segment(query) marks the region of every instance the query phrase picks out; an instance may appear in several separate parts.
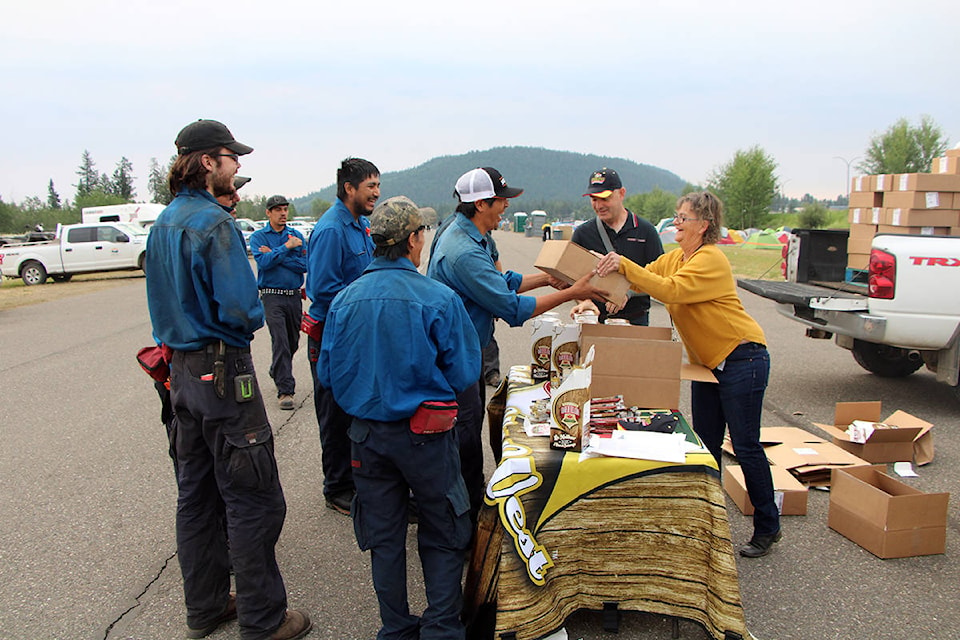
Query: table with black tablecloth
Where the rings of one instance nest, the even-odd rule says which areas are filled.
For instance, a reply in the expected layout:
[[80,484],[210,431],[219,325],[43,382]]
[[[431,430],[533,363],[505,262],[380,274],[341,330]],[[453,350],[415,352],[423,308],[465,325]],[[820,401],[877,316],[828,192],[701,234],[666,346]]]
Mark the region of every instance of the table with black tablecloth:
[[524,415],[530,415],[530,402],[547,395],[543,385],[532,382],[528,367],[515,366],[489,406],[491,441],[500,443],[502,454],[497,471],[489,481],[466,585],[465,612],[468,620],[484,609],[495,609],[496,638],[538,639],[562,627],[567,616],[579,609],[641,611],[697,621],[715,638],[747,637],[723,493],[716,463],[683,419],[680,427],[694,446],[682,464],[610,457],[580,460],[580,453],[551,450],[548,437],[528,437],[523,428]]

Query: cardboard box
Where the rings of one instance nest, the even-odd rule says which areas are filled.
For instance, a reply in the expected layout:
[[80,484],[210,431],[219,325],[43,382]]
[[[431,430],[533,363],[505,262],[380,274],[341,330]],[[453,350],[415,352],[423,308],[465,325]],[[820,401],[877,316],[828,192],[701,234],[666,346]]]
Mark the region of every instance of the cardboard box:
[[860,192],[854,191],[850,193],[848,206],[854,208],[869,208],[882,206],[883,192],[863,191]]
[[870,224],[875,225],[879,224],[883,209],[879,206],[870,208],[864,207],[851,208],[848,212],[848,221],[853,224]]
[[[533,266],[567,283],[572,284],[596,268],[599,258],[591,252],[571,242],[562,240],[547,240],[544,244]],[[608,292],[606,300],[622,304],[631,286],[623,274],[612,273],[602,278],[595,275],[590,282],[593,286]]]
[[960,157],[940,157],[933,160],[931,168],[931,172],[934,174],[945,174],[960,175]]
[[884,559],[945,553],[946,521],[949,493],[926,494],[885,474],[878,467],[865,466],[834,470],[829,503],[828,526],[877,556]]
[[855,254],[869,254],[872,247],[873,235],[872,237],[852,239],[854,238],[848,238],[847,245],[848,254],[852,253]]
[[887,208],[916,209],[953,209],[953,193],[934,191],[897,191],[882,193],[883,207]]
[[872,239],[877,234],[877,225],[873,224],[862,223],[858,224],[850,224],[848,240]]
[[648,408],[679,409],[681,380],[717,381],[710,370],[700,365],[682,364],[682,345],[672,339],[672,330],[667,327],[651,327],[583,324],[580,328],[580,354],[586,354],[592,345],[596,349],[592,368],[591,397],[601,397],[622,394],[627,405]]
[[[772,468],[777,467],[785,470],[802,483],[814,486],[829,486],[831,471],[835,468],[861,466],[867,464],[864,460],[819,437],[804,430],[794,427],[761,427],[760,439]],[[729,454],[735,455],[728,437],[721,448]]]
[[851,192],[870,192],[874,191],[874,176],[870,175],[861,175],[857,176],[854,176],[851,181]]
[[944,157],[960,158],[960,147],[955,147],[951,149],[947,149],[944,153]]
[[848,253],[847,266],[852,269],[863,270],[868,269],[870,256],[869,253],[862,254],[858,253]]
[[[840,402],[836,404],[834,425],[814,424],[830,436],[834,444],[868,462],[881,463],[904,461],[914,461],[921,466],[930,462],[934,456],[932,433],[932,424],[900,410],[896,411],[885,420],[881,421],[881,402]],[[886,424],[889,428],[877,428],[864,444],[852,442],[846,431],[847,427],[855,420]]]
[[949,192],[960,192],[960,175],[955,175],[936,173],[909,173],[905,174],[898,174],[895,180],[895,191],[926,191]]
[[920,235],[930,235],[943,236],[954,235],[952,232],[952,227],[914,226],[904,226],[878,225],[878,234]]
[[[803,485],[783,467],[771,466],[771,472],[773,479],[775,498],[780,515],[807,515],[807,488]],[[746,489],[742,468],[737,465],[727,465],[723,471],[723,486],[728,494],[744,515],[753,515],[754,509]]]
[[894,174],[883,174],[874,176],[873,190],[880,192],[892,191],[894,188]]
[[950,227],[960,225],[960,210],[894,208],[885,209],[880,224],[892,226],[915,227]]

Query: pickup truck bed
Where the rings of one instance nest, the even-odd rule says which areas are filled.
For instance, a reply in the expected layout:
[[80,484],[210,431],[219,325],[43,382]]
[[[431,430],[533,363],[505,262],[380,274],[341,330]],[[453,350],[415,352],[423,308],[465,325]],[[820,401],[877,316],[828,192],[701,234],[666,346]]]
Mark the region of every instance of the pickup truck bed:
[[738,286],[745,290],[780,303],[809,306],[813,301],[835,300],[839,302],[849,300],[851,309],[866,308],[864,298],[867,292],[866,285],[858,283],[835,282],[809,283],[797,283],[781,281],[755,280],[738,280]]

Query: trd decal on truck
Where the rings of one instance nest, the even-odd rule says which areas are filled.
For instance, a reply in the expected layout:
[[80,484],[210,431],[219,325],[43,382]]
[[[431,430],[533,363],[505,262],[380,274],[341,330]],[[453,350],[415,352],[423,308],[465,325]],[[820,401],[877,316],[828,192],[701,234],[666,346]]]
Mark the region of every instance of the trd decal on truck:
[[911,256],[912,264],[918,266],[935,266],[956,267],[960,267],[960,258],[944,257],[933,257]]

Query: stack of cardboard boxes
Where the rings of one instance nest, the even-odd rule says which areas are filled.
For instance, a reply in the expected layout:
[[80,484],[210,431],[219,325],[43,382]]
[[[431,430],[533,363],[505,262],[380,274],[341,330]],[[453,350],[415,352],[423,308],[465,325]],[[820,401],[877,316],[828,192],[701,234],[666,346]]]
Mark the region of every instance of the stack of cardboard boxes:
[[945,152],[945,157],[934,159],[931,173],[892,174],[857,176],[852,179],[849,208],[850,233],[848,243],[848,268],[861,270],[868,269],[872,238],[879,233],[889,233],[919,235],[960,235],[960,149],[952,149]]

